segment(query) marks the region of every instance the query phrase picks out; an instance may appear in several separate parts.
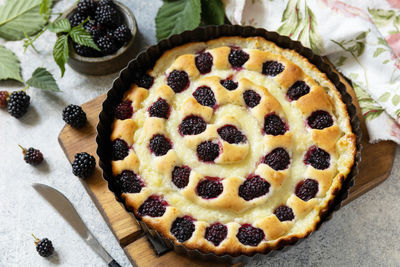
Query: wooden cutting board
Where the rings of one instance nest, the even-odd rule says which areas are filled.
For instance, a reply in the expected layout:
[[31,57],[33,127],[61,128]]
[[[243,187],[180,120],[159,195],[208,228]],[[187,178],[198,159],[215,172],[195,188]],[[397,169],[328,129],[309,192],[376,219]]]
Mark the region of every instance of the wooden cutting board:
[[[127,212],[121,204],[115,200],[113,193],[108,190],[107,183],[102,177],[101,169],[97,167],[95,174],[86,180],[82,182],[94,202],[112,231],[119,241],[121,246],[132,263],[141,266],[157,266],[164,267],[171,266],[175,267],[186,266],[202,267],[227,266],[227,264],[220,264],[190,259],[184,256],[171,251],[159,257],[154,252],[142,231],[137,224],[133,216]],[[368,143],[368,137],[364,120],[362,120],[361,125],[363,132],[362,147],[362,161],[360,165],[360,172],[355,181],[355,185],[351,189],[349,197],[344,203],[346,204],[373,188],[386,179],[390,174],[395,154],[396,145],[392,142],[382,142],[373,145]],[[95,141],[96,135],[96,128],[100,111],[106,95],[104,94],[82,105],[83,110],[87,113],[88,123],[83,129],[76,130],[68,125],[64,127],[59,136],[59,142],[69,161],[72,162],[75,154],[81,152],[87,152],[95,156],[97,163],[98,159],[96,152],[97,146]],[[354,91],[346,81],[342,80],[346,85],[350,94],[355,99]],[[356,104],[360,118],[362,117],[357,102]]]

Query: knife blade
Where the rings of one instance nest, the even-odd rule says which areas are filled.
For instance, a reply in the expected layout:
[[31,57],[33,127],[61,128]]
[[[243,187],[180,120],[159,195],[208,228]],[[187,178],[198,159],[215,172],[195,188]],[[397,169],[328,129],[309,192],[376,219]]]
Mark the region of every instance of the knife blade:
[[79,235],[109,266],[114,267],[121,267],[107,252],[93,235],[84,223],[71,202],[60,192],[54,188],[44,184],[36,183],[32,185],[35,190],[46,200],[51,204],[66,221]]

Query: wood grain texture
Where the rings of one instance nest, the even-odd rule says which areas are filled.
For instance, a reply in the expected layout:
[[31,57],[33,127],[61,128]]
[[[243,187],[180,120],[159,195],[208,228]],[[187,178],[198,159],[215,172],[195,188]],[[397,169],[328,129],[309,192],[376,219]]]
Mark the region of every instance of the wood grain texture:
[[[172,251],[158,258],[154,253],[138,225],[132,215],[125,211],[122,205],[116,201],[114,195],[108,189],[106,181],[102,177],[101,170],[97,167],[95,174],[86,180],[82,182],[91,197],[107,223],[119,241],[125,252],[130,260],[140,266],[172,266],[176,267],[185,266],[203,266],[211,267],[224,265],[189,259]],[[387,178],[391,172],[396,146],[394,142],[381,142],[377,144],[369,144],[365,121],[362,119],[361,124],[363,135],[362,143],[363,147],[362,154],[362,161],[360,165],[360,173],[355,180],[355,184],[351,190],[349,197],[344,203],[348,203],[376,186]],[[77,130],[67,125],[64,127],[59,136],[59,142],[67,157],[71,163],[76,153],[85,151],[95,156],[98,163],[98,159],[96,152],[97,146],[95,142],[96,134],[96,126],[98,122],[98,115],[101,111],[102,103],[105,98],[104,94],[82,105],[82,107],[87,114],[88,120],[88,124],[82,129]],[[355,98],[354,91],[347,82],[343,80],[347,87],[354,100]],[[355,103],[360,118],[362,118],[358,104]]]

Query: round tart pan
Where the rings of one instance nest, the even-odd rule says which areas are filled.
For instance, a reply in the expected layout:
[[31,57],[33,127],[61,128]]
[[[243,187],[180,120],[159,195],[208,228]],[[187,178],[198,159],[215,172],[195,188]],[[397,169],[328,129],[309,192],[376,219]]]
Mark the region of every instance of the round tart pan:
[[[356,114],[356,109],[352,102],[351,96],[346,92],[346,88],[344,84],[340,82],[339,76],[324,61],[320,56],[316,55],[308,48],[303,47],[300,42],[292,40],[286,36],[282,36],[275,32],[270,32],[264,29],[246,26],[230,25],[224,25],[222,26],[210,26],[198,28],[192,31],[187,31],[164,40],[155,45],[148,48],[131,61],[127,67],[121,71],[119,76],[114,82],[112,87],[107,94],[107,98],[103,103],[103,108],[99,116],[99,123],[97,127],[98,134],[96,140],[98,146],[97,153],[99,157],[104,179],[108,181],[108,187],[115,195],[117,200],[124,205],[125,209],[135,216],[131,209],[125,203],[121,196],[121,192],[112,174],[111,167],[111,143],[110,139],[114,108],[119,104],[124,94],[130,87],[132,83],[132,78],[135,72],[145,72],[153,67],[155,63],[164,52],[172,48],[191,42],[207,41],[225,36],[234,36],[249,37],[258,36],[273,42],[282,48],[291,49],[308,59],[313,64],[331,80],[341,94],[342,100],[346,105],[351,121],[352,129],[357,137],[355,161],[351,171],[344,182],[341,189],[337,192],[336,196],[328,205],[328,209],[322,214],[319,222],[315,230],[317,230],[322,223],[330,218],[333,212],[341,207],[342,201],[347,198],[350,187],[354,184],[354,179],[358,173],[358,167],[361,160],[361,135],[360,122]],[[150,228],[137,217],[137,221],[144,230],[178,252],[183,253],[191,257],[201,258],[205,260],[237,262],[242,262],[247,261],[249,256],[256,256],[254,255],[217,255],[213,253],[205,254],[198,250],[190,250],[181,245],[175,245],[172,241],[162,236],[156,231]],[[304,239],[293,238],[292,240],[279,243],[277,249],[272,251],[264,251],[264,254],[272,255]]]

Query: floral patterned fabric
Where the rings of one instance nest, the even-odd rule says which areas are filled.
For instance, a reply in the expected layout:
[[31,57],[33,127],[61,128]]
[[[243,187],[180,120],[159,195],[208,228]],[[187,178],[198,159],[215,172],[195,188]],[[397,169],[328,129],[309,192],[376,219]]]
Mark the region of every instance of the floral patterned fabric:
[[383,140],[391,140],[400,143],[400,0],[238,0],[224,0],[227,17],[233,24],[248,25],[265,28],[298,40],[318,54],[327,56],[340,72],[352,80],[357,97],[367,124],[371,143]]

